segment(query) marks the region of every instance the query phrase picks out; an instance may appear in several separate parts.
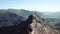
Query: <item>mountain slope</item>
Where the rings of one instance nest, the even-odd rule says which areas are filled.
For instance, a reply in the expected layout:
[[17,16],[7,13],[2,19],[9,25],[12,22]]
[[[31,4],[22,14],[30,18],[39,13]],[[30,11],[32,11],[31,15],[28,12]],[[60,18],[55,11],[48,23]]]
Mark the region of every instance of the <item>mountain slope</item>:
[[[8,20],[9,22],[10,23],[9,26],[11,24],[12,26],[11,22],[13,22],[14,25],[16,21],[20,21],[18,20],[22,21],[23,19],[23,21],[27,19],[29,15],[32,15],[30,14],[35,13],[40,16],[40,17],[45,19],[50,25],[55,26],[56,24],[60,24],[60,12],[53,13],[45,12],[32,11],[21,9],[22,10],[16,9],[0,9],[0,19],[1,17],[0,22],[1,25],[0,26],[2,26],[4,23],[4,19],[5,21]],[[20,19],[21,19],[22,20],[20,20]],[[9,20],[10,20],[11,21],[9,21]],[[3,21],[3,24],[2,23]],[[7,21],[7,23],[8,23],[8,22]]]
[[[23,10],[18,10],[18,9],[0,9],[0,27],[3,27],[3,26],[12,26],[12,25],[17,25],[19,22],[26,20],[30,14],[29,13],[31,13],[30,11],[24,10],[24,11]],[[16,23],[17,21],[18,23]],[[26,12],[27,12],[27,13]],[[27,14],[28,13],[28,14]]]
[[0,33],[3,34],[60,34],[59,32],[46,23],[47,22],[40,17],[34,13],[35,14],[31,14],[26,21],[23,21],[17,25],[4,27],[0,28]]
[[54,27],[60,27],[60,26],[55,26],[56,24],[60,24],[60,12],[53,12],[55,13],[51,12],[42,12],[32,11],[32,13],[35,13],[46,20],[48,23],[49,24]]

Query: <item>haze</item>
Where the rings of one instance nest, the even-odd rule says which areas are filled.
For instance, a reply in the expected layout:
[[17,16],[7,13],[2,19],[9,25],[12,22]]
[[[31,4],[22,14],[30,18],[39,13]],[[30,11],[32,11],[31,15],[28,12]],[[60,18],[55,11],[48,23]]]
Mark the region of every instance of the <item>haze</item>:
[[36,11],[49,12],[59,12],[60,10],[60,0],[0,0],[0,9],[7,9],[11,8],[16,9],[24,9],[29,10]]

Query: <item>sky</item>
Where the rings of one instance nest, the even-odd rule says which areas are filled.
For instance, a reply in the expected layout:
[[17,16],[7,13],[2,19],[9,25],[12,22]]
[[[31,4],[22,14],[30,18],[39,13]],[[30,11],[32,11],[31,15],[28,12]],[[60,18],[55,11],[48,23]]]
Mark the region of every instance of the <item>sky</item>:
[[24,9],[34,11],[40,11],[47,12],[45,11],[52,12],[56,12],[60,11],[60,0],[0,0],[0,9],[7,9],[11,8],[18,9]]

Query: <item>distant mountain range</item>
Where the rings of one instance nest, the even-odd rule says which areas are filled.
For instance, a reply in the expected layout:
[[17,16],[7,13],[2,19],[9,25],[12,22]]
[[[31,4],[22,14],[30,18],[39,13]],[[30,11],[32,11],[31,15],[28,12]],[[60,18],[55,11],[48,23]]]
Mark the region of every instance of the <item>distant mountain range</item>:
[[42,18],[43,18],[52,26],[58,27],[59,26],[60,28],[60,12],[53,12],[55,13],[51,12],[39,12],[36,11],[32,13],[37,13],[37,15],[38,15]]
[[[35,13],[40,16],[40,17],[45,19],[47,22],[53,26],[60,26],[60,16],[60,12],[53,13],[49,12],[44,12],[32,11],[21,9],[22,10],[16,9],[0,9],[0,27],[3,26],[10,26],[16,24],[17,24],[21,21],[23,21],[27,19],[30,14]],[[18,23],[15,22],[19,21],[18,22]],[[58,23],[59,25],[57,25]]]

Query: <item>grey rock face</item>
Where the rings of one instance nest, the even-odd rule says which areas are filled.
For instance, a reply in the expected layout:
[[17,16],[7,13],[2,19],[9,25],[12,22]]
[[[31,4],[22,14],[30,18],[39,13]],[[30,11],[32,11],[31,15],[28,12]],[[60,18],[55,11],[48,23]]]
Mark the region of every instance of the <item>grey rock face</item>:
[[44,19],[39,18],[39,16],[35,14],[31,14],[33,15],[33,21],[31,25],[30,23],[32,30],[31,34],[60,34],[59,32],[46,23],[46,21],[42,20]]

